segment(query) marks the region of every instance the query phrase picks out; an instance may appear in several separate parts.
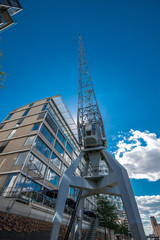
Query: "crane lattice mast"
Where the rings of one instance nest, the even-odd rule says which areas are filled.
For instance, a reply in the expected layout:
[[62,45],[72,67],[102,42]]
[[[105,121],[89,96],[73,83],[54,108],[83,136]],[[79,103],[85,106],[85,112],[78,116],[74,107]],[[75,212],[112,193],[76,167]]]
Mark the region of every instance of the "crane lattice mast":
[[[53,219],[53,225],[50,240],[57,240],[58,238],[66,201],[68,195],[69,187],[72,187],[80,190],[77,199],[76,205],[72,215],[67,233],[65,239],[72,240],[70,239],[78,240],[82,240],[82,225],[84,206],[84,199],[92,195],[99,194],[105,194],[117,196],[121,196],[126,212],[132,233],[134,240],[146,240],[146,238],[141,220],[134,195],[126,169],[109,154],[106,149],[106,138],[102,118],[98,106],[93,86],[82,41],[80,34],[79,36],[79,80],[78,113],[77,125],[78,125],[79,142],[83,147],[79,155],[63,174],[60,182],[58,195],[55,208],[55,213]],[[94,240],[95,235],[98,224],[98,219],[90,223],[90,226],[84,239]],[[77,176],[75,173],[82,159],[85,160],[85,163],[82,176]],[[100,167],[102,160],[109,170],[105,172]]]
[[79,141],[80,145],[84,145],[84,126],[88,123],[96,124],[100,126],[101,134],[101,136],[105,145],[106,145],[106,138],[102,118],[97,102],[95,94],[91,77],[84,48],[81,36],[79,33],[79,76],[78,97],[78,108],[77,121],[78,131]]

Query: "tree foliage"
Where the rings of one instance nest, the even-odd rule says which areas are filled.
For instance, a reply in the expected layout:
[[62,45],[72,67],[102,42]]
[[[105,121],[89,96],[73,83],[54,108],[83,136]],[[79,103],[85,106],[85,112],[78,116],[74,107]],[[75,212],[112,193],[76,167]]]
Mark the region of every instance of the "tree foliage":
[[118,220],[117,212],[117,208],[108,200],[107,196],[100,196],[100,194],[97,198],[97,209],[96,209],[98,217],[99,217],[99,221],[101,225],[102,226],[106,228],[113,229],[115,229],[115,225],[117,218]]
[[128,229],[125,225],[121,224],[118,223],[118,219],[117,210],[116,206],[111,203],[108,199],[107,196],[99,195],[97,197],[97,210],[96,208],[97,215],[99,218],[100,225],[105,228],[112,229],[117,234],[128,235]]
[[[3,88],[4,88],[4,84],[6,77],[6,73],[2,71],[2,66],[0,66],[0,89]],[[0,62],[2,58],[2,53],[0,50]]]

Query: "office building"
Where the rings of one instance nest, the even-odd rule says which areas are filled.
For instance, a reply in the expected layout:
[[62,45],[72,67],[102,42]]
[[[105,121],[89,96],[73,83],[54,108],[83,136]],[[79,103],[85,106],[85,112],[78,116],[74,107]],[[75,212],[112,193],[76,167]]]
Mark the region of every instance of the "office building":
[[14,24],[15,23],[15,19],[13,17],[15,14],[22,10],[22,8],[18,0],[0,0],[0,31],[3,30],[8,27]]
[[150,219],[152,226],[155,236],[155,237],[159,237],[160,239],[160,224],[158,224],[156,218],[153,216],[151,216]]

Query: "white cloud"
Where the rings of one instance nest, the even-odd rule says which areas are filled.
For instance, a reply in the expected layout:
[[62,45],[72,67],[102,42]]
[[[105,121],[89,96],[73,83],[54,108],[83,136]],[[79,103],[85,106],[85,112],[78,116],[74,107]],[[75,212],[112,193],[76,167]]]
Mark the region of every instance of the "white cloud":
[[150,133],[149,131],[141,132],[137,130],[136,131],[132,130],[130,130],[128,138],[125,134],[122,140],[119,141],[117,145],[118,148],[115,153],[115,157],[127,170],[130,178],[141,179],[147,179],[150,181],[157,181],[160,177],[160,138],[157,138],[156,134],[154,133]]
[[140,196],[136,197],[137,204],[138,206],[142,221],[146,235],[153,233],[153,229],[150,220],[150,216],[154,216],[159,224],[160,222],[160,195],[154,195],[150,196]]

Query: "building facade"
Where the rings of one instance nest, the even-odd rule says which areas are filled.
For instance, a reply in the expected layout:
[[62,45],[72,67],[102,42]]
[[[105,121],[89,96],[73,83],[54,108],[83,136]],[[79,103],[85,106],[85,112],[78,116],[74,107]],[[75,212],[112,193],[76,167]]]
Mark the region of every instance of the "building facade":
[[153,229],[155,236],[155,237],[159,237],[160,239],[160,224],[158,224],[156,218],[153,216],[151,216],[150,219]]
[[12,0],[1,0],[0,3],[0,31],[1,31],[14,24],[15,23],[13,19],[13,15],[14,15],[20,11],[22,10],[22,8],[18,0],[10,1]]
[[[17,194],[21,191],[23,192],[23,197],[27,199],[30,195],[33,196],[32,192],[37,192],[58,189],[61,175],[79,154],[80,150],[77,139],[77,128],[61,96],[55,96],[38,101],[19,108],[9,113],[9,114],[0,125],[0,194],[5,197]],[[85,207],[90,210],[94,208],[94,197],[90,197],[85,200]],[[70,188],[68,195],[68,197],[76,199],[77,189]],[[76,170],[75,174],[80,175],[83,170],[84,163],[83,159],[79,166]]]

